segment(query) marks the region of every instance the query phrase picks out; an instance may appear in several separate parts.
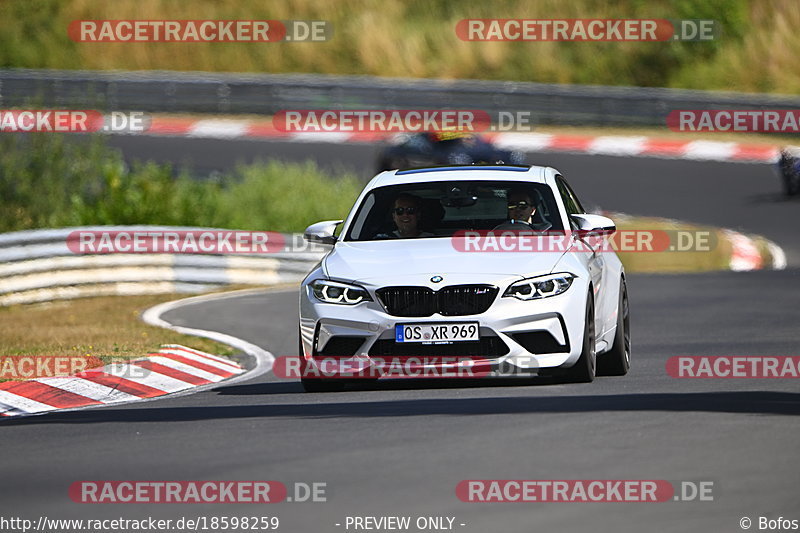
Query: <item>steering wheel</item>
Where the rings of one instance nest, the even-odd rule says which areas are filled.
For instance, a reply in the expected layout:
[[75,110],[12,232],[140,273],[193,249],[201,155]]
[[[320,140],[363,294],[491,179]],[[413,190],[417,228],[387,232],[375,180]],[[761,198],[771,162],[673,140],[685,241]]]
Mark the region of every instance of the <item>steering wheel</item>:
[[491,231],[513,231],[517,232],[528,231],[536,231],[531,224],[521,221],[515,220],[511,220],[500,224]]

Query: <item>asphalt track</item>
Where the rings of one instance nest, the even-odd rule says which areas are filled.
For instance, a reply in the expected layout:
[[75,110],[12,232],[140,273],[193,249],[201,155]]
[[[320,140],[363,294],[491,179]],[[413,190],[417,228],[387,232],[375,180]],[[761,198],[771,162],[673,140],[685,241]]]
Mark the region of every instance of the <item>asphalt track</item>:
[[[673,355],[799,355],[800,240],[795,234],[800,203],[781,199],[777,179],[766,165],[637,159],[558,154],[533,154],[532,162],[552,165],[564,172],[586,204],[637,214],[663,216],[732,227],[766,235],[787,250],[788,270],[672,276],[630,275],[634,367],[625,378],[601,378],[585,386],[498,380],[474,384],[423,382],[381,383],[336,394],[302,394],[299,384],[267,376],[189,396],[126,406],[32,417],[0,424],[2,482],[0,493],[4,516],[79,518],[277,515],[285,532],[343,531],[347,515],[455,516],[455,530],[466,532],[641,532],[740,532],[739,519],[748,515],[758,528],[758,517],[800,519],[798,451],[800,398],[796,380],[676,380],[665,374],[665,361]],[[240,479],[327,483],[327,503],[283,503],[272,506],[172,505],[79,505],[68,499],[67,488],[76,480],[171,480]],[[457,482],[467,479],[665,479],[678,486],[681,481],[713,481],[713,501],[650,503],[463,503],[454,495]],[[290,290],[244,296],[172,310],[163,317],[174,324],[224,331],[282,355],[296,353],[297,293]],[[150,155],[207,170],[212,161],[221,168],[251,157],[278,154],[289,160],[311,154],[326,166],[340,165],[366,175],[376,147],[357,145],[296,145],[288,152],[284,143],[117,138],[129,157]]]

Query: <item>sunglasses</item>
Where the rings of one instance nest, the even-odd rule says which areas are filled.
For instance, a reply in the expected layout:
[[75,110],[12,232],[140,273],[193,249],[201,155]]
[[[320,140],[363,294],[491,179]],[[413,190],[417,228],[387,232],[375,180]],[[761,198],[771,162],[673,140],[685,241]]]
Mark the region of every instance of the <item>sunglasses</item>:
[[418,208],[414,207],[397,207],[393,209],[393,213],[399,216],[401,216],[405,213],[409,214],[410,215],[414,215],[418,213]]
[[507,203],[508,209],[523,209],[532,208],[534,205],[530,203],[525,201],[521,201],[520,202],[512,203]]

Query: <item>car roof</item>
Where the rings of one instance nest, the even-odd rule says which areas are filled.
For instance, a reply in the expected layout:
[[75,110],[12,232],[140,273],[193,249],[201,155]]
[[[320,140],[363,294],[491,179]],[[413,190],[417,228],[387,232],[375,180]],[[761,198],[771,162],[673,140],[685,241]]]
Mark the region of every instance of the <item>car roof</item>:
[[520,165],[465,165],[463,166],[439,166],[400,170],[385,171],[377,175],[368,185],[365,189],[372,189],[384,186],[441,181],[517,181],[539,183],[546,183],[545,176],[554,169],[547,167]]

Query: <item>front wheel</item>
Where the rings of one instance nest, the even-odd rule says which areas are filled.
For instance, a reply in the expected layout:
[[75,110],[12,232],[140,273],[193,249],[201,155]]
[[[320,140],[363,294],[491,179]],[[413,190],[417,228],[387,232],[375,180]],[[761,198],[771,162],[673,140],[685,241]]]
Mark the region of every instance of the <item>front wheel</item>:
[[596,370],[595,337],[594,314],[594,307],[593,296],[590,290],[587,300],[587,307],[585,317],[585,324],[581,355],[575,365],[567,370],[567,380],[574,383],[586,383],[594,381]]
[[628,297],[626,283],[621,279],[620,290],[619,304],[617,316],[617,327],[613,345],[609,351],[599,357],[598,364],[598,375],[607,376],[622,376],[627,374],[630,367],[631,349],[630,324]]

